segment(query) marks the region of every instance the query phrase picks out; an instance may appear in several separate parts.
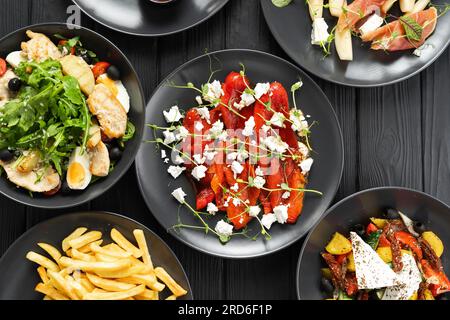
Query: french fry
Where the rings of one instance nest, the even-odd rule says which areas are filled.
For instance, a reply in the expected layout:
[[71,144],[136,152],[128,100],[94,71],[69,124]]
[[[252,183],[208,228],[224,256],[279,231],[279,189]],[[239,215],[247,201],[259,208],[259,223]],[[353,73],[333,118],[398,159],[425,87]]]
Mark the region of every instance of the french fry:
[[143,285],[139,285],[129,290],[120,292],[105,292],[107,293],[99,292],[92,292],[87,294],[82,298],[85,300],[122,300],[142,294],[145,290],[145,286]]
[[71,240],[69,242],[70,247],[77,249],[98,240],[102,238],[102,233],[98,231],[91,231],[79,237]]
[[418,0],[415,4],[413,9],[411,13],[417,13],[424,10],[428,5],[430,2],[430,0]]
[[58,249],[46,243],[38,243],[38,246],[42,248],[45,251],[57,262],[61,256],[61,254]]
[[398,0],[387,0],[382,6],[382,12],[387,13]]
[[162,281],[164,283],[165,283],[170,290],[175,296],[179,297],[187,294],[187,291],[180,286],[167,272],[166,270],[160,267],[156,267],[155,270],[156,277]]
[[50,270],[49,272],[48,270],[48,274],[50,278],[59,290],[65,293],[65,295],[69,297],[72,300],[79,300],[79,298],[76,293],[76,292],[64,277],[58,273]]
[[[84,253],[91,253],[91,251],[90,244],[88,244],[80,248],[78,248],[78,251]],[[101,239],[97,241],[92,242],[100,246],[103,242],[103,240]]]
[[117,229],[113,228],[111,231],[111,236],[112,240],[116,242],[121,248],[128,252],[132,253],[132,254],[135,258],[139,258],[143,255],[142,254],[141,250],[136,247],[123,236]]
[[340,59],[346,61],[351,61],[353,60],[353,56],[352,37],[350,29],[345,29],[341,32],[337,27],[335,34],[335,46]]
[[61,257],[60,262],[64,267],[72,267],[81,270],[85,272],[112,272],[121,270],[129,268],[131,265],[131,261],[127,259],[124,259],[113,262],[88,262],[79,260],[75,260],[70,258],[65,257]]
[[160,292],[164,290],[166,286],[156,280],[156,276],[150,275],[144,275],[136,274],[125,278],[121,278],[120,281],[128,283],[137,284],[143,284],[154,291]]
[[65,253],[70,247],[69,242],[71,240],[79,237],[87,231],[87,228],[83,227],[79,227],[81,228],[78,228],[74,231],[67,237],[62,241],[62,248]]
[[324,0],[308,0],[307,2],[309,7],[309,11],[311,18],[313,21],[317,18],[322,18],[323,14],[323,10]]
[[111,291],[116,292],[126,291],[136,287],[135,285],[122,282],[108,279],[105,279],[97,276],[93,274],[87,273],[87,277],[91,283],[98,287],[107,291]]
[[75,291],[79,299],[82,299],[85,294],[89,292],[81,283],[80,281],[76,281],[75,279],[68,275],[65,278],[66,280],[69,284]]
[[407,13],[413,11],[415,4],[415,0],[399,0],[400,4],[400,8],[402,12]]
[[79,260],[85,261],[88,262],[94,262],[98,260],[94,256],[84,253],[81,252],[76,249],[73,248],[71,249],[72,253],[72,258]]
[[66,296],[59,292],[54,288],[50,286],[43,283],[38,283],[35,288],[36,291],[41,293],[49,297],[54,300],[69,300]]
[[164,300],[177,300],[177,296],[176,295],[172,295],[168,297]]
[[133,233],[135,237],[139,248],[142,253],[142,258],[144,263],[149,266],[153,269],[153,265],[146,241],[145,236],[142,230],[137,229],[133,231]]
[[95,286],[86,278],[82,278],[79,280],[81,284],[88,292],[92,292],[95,288]]
[[340,17],[340,16],[343,12],[344,1],[346,5],[346,1],[344,0],[329,0],[329,6],[330,14],[335,17]]
[[43,299],[44,300],[54,300],[52,298],[46,295],[45,295]]
[[44,284],[48,284],[48,283],[50,280],[47,274],[46,268],[42,266],[39,266],[37,269],[37,271],[41,279]]
[[119,258],[127,258],[133,255],[129,252],[121,252],[110,250],[105,249],[93,243],[90,244],[91,251],[95,253],[99,253]]
[[[124,278],[128,277],[132,275],[139,274],[143,273],[146,269],[147,266],[143,265],[131,265],[132,264],[131,260],[118,260],[121,261],[128,261],[130,264],[130,267],[118,270],[113,270],[109,271],[105,270],[98,270],[94,273],[101,277],[106,278]],[[109,262],[110,263],[108,264],[113,264],[116,262]],[[108,262],[97,262],[100,263],[108,263]]]
[[31,251],[27,253],[26,258],[31,261],[36,263],[48,269],[56,272],[60,270],[59,266],[48,258],[41,255],[32,251]]
[[146,289],[144,292],[139,295],[136,295],[135,298],[137,300],[158,300],[159,296],[158,292]]
[[103,262],[113,262],[119,260],[120,258],[115,257],[108,255],[100,253],[96,253],[95,255],[95,259],[98,261]]

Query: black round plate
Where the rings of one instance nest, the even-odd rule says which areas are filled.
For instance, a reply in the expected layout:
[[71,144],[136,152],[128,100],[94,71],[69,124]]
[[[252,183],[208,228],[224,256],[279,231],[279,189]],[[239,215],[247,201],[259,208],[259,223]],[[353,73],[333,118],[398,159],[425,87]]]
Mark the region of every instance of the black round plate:
[[[350,62],[340,61],[333,44],[332,55],[325,58],[320,47],[311,44],[311,36],[312,24],[306,2],[302,0],[296,0],[284,8],[276,8],[270,0],[261,0],[263,11],[267,22],[274,36],[280,45],[291,58],[302,67],[317,76],[329,81],[343,85],[359,87],[372,87],[386,85],[404,80],[418,73],[430,65],[446,48],[450,42],[450,13],[439,18],[437,27],[433,35],[425,43],[432,45],[430,49],[424,50],[420,58],[412,54],[413,50],[391,53],[371,50],[369,45],[365,44],[353,36],[354,61]],[[328,9],[324,9],[324,15],[331,30],[338,19],[330,16]],[[437,0],[432,3],[438,5],[445,5],[448,0]],[[400,15],[402,13],[393,11],[394,14]]]
[[141,36],[160,36],[167,35],[183,31],[195,26],[207,20],[220,10],[229,0],[175,0],[171,3],[163,4],[154,3],[149,0],[73,0],[88,16],[100,23],[108,27],[117,31],[129,34]]
[[110,232],[112,228],[116,228],[128,239],[134,239],[133,229],[143,229],[154,265],[162,267],[184,288],[188,291],[188,294],[180,299],[187,300],[193,300],[192,292],[189,282],[184,270],[176,256],[164,241],[147,227],[127,217],[107,212],[80,212],[57,217],[43,222],[30,229],[19,238],[7,251],[0,260],[0,300],[40,300],[44,297],[33,289],[41,281],[36,271],[37,265],[25,258],[27,252],[32,251],[45,254],[37,245],[38,241],[50,244],[61,250],[61,241],[78,227],[85,227],[89,230],[102,231],[104,243],[111,243]]
[[[438,234],[447,249],[450,244],[450,236],[448,232],[450,228],[450,207],[429,195],[415,190],[396,187],[382,187],[363,191],[350,196],[331,207],[322,219],[312,230],[306,239],[301,252],[297,268],[297,294],[299,299],[306,300],[321,300],[328,298],[321,292],[320,285],[321,276],[320,269],[324,266],[320,254],[324,249],[334,232],[340,232],[347,235],[350,228],[356,224],[367,224],[370,217],[379,217],[385,208],[396,208],[414,220],[424,223],[427,228]],[[446,272],[450,273],[450,254],[446,251],[442,257],[442,261]]]
[[[319,122],[312,130],[312,146],[316,153],[314,157],[315,161],[309,180],[308,188],[319,190],[324,193],[323,197],[306,194],[303,212],[296,225],[274,225],[270,231],[272,238],[269,242],[260,237],[256,242],[244,237],[235,237],[224,246],[214,235],[205,235],[202,231],[183,229],[178,232],[171,232],[178,239],[197,250],[214,255],[229,258],[249,258],[268,254],[284,248],[304,236],[325,211],[331,202],[338,188],[343,168],[343,140],[337,117],[327,98],[317,85],[302,71],[285,60],[263,52],[237,49],[221,51],[205,55],[186,63],[171,74],[157,89],[147,107],[146,122],[166,126],[162,113],[163,110],[176,103],[180,108],[188,109],[194,105],[196,93],[192,90],[170,88],[166,84],[168,80],[180,85],[191,81],[198,86],[208,81],[210,70],[210,60],[214,64],[213,69],[217,69],[219,63],[221,71],[215,74],[214,78],[223,81],[229,72],[240,70],[240,62],[245,65],[247,74],[253,83],[279,81],[289,90],[290,86],[301,78],[305,83],[298,96],[299,107],[307,114],[312,116],[310,120]],[[141,190],[148,207],[159,222],[167,229],[177,224],[178,210],[182,221],[189,225],[198,225],[197,221],[185,207],[180,208],[170,192],[181,185],[188,195],[187,200],[191,204],[195,203],[195,191],[187,178],[183,175],[174,181],[167,172],[168,165],[164,164],[154,144],[143,143],[136,159],[137,174]],[[218,220],[224,217],[219,213],[209,224],[213,229]],[[148,129],[144,134],[144,140],[153,139],[152,130]],[[258,223],[254,220],[249,226],[255,234],[258,229]]]
[[101,179],[88,187],[86,190],[79,192],[75,191],[67,195],[58,194],[51,197],[45,197],[35,193],[32,198],[27,191],[18,188],[13,184],[8,181],[4,175],[0,179],[0,193],[18,202],[31,206],[49,209],[64,208],[76,206],[91,200],[99,196],[115,184],[126,172],[133,162],[141,142],[144,126],[145,102],[140,81],[131,63],[119,49],[111,42],[100,34],[85,28],[76,26],[78,29],[69,29],[68,25],[60,23],[45,23],[26,27],[18,30],[6,36],[0,40],[0,56],[5,57],[9,52],[20,50],[20,43],[27,40],[25,33],[26,29],[45,34],[56,41],[56,39],[51,37],[55,34],[60,34],[68,37],[73,36],[80,36],[84,46],[96,52],[99,58],[110,62],[115,65],[121,70],[122,80],[130,95],[131,107],[128,115],[130,120],[136,126],[136,133],[134,138],[127,143],[122,157],[108,177]]

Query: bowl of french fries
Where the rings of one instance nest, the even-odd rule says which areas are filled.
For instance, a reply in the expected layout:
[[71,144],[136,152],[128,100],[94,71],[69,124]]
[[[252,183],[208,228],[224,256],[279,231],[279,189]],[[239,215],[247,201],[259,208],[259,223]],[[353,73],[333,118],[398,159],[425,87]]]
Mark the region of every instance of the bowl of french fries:
[[191,289],[185,273],[178,260],[170,249],[159,237],[139,223],[125,217],[105,212],[86,212],[61,216],[42,223],[27,231],[5,254],[0,261],[0,299],[86,300],[165,300],[192,299]]

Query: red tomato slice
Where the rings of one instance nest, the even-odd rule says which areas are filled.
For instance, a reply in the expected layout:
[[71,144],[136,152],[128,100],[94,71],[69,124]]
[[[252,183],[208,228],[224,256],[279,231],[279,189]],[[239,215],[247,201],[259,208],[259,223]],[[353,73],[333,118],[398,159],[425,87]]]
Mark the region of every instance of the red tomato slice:
[[1,58],[0,59],[0,77],[1,77],[6,73],[7,69],[7,64],[5,60]]
[[112,65],[111,64],[107,62],[97,62],[92,69],[95,79],[96,79],[101,75],[106,73],[108,68]]

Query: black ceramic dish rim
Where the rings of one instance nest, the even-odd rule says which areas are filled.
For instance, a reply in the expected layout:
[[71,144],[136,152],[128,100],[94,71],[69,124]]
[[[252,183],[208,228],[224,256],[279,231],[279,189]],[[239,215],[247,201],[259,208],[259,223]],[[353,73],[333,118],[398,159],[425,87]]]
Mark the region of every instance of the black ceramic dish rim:
[[450,37],[440,51],[436,55],[420,68],[413,72],[400,78],[389,81],[376,83],[372,84],[363,84],[351,83],[330,79],[325,76],[317,74],[311,70],[311,68],[297,62],[295,57],[295,53],[286,46],[279,41],[275,35],[274,27],[268,22],[268,17],[266,12],[263,8],[262,2],[266,0],[260,0],[261,6],[266,23],[270,30],[272,35],[283,50],[291,59],[303,69],[312,74],[326,81],[340,85],[352,88],[374,88],[386,86],[398,83],[407,80],[420,73],[426,69],[436,61],[444,52],[450,44]]
[[305,239],[301,249],[297,264],[296,271],[296,292],[298,300],[302,300],[300,293],[300,271],[301,263],[303,258],[304,252],[312,235],[316,229],[328,215],[332,213],[335,209],[339,207],[344,203],[350,200],[363,194],[383,190],[400,191],[404,191],[409,192],[423,196],[429,198],[438,203],[444,206],[450,210],[450,206],[433,196],[425,192],[410,188],[395,186],[385,186],[383,187],[379,187],[371,188],[359,191],[346,197],[338,202],[328,209],[318,222],[312,227],[309,233]]
[[[149,106],[154,96],[166,82],[187,66],[206,57],[228,52],[243,52],[254,53],[264,55],[277,60],[290,66],[297,70],[304,78],[309,80],[315,88],[321,92],[328,103],[330,109],[338,129],[340,137],[342,154],[341,161],[341,165],[338,182],[332,193],[333,197],[330,199],[333,199],[336,194],[341,182],[345,163],[345,158],[343,134],[339,120],[335,111],[331,103],[326,95],[317,83],[304,71],[294,64],[273,54],[262,51],[250,49],[225,49],[204,54],[186,62],[170,73],[158,86],[153,92],[152,96],[148,102],[147,107]],[[176,239],[186,245],[200,252],[210,256],[232,260],[237,260],[252,259],[270,255],[280,251],[289,247],[304,237],[309,232],[306,232],[304,236],[295,238],[289,242],[275,249],[266,252],[248,255],[236,256],[230,256],[212,252],[197,247],[176,233],[172,232],[167,232],[170,234]],[[145,195],[144,190],[139,173],[137,161],[135,161],[135,169],[139,187],[141,193],[148,209],[162,227],[164,227],[163,223],[157,216],[152,213],[150,202]],[[328,208],[332,200],[327,205]]]
[[[89,32],[106,42],[116,50],[121,55],[136,78],[141,98],[142,105],[145,107],[146,103],[143,89],[140,78],[133,65],[126,55],[112,42],[104,36],[97,32],[82,26],[72,24],[57,22],[48,22],[46,23],[40,23],[22,27],[9,33],[1,38],[0,39],[0,44],[6,39],[13,36],[18,33],[23,32],[29,29],[48,26],[60,26],[69,28],[72,27],[76,29],[81,29]],[[36,208],[47,209],[51,210],[72,208],[93,200],[96,197],[92,198],[90,196],[83,200],[77,201],[73,201],[68,204],[54,205],[50,206],[37,204],[17,199],[15,197],[4,192],[0,188],[0,194],[18,203]],[[104,179],[113,179],[109,185],[101,190],[97,197],[100,196],[117,184],[120,180],[131,167],[134,161],[130,161],[116,177],[107,177]],[[146,126],[142,124],[142,129],[139,133],[137,130],[133,139],[137,139],[142,140],[143,134]],[[140,148],[137,148],[135,152],[137,154]],[[89,188],[83,191],[88,193]],[[142,121],[145,123],[145,119]],[[136,154],[134,158],[135,160]]]
[[121,218],[129,221],[134,223],[150,233],[154,236],[165,245],[174,258],[180,267],[187,282],[188,287],[187,289],[194,301],[194,297],[190,282],[185,270],[178,258],[170,247],[162,238],[149,228],[141,223],[133,219],[123,215],[107,211],[80,211],[78,212],[73,212],[68,214],[62,215],[57,216],[53,218],[45,220],[35,225],[26,231],[18,238],[12,243],[0,259],[0,264],[2,264],[7,255],[12,251],[15,244],[20,242],[27,235],[42,226],[51,221],[58,220],[63,220],[67,218],[67,217],[76,216],[83,214],[101,214],[108,215]]
[[[193,24],[185,27],[181,29],[172,31],[171,32],[150,34],[144,33],[140,33],[123,30],[119,28],[110,26],[104,22],[101,21],[88,12],[80,5],[79,5],[77,0],[72,0],[73,3],[85,14],[90,18],[105,27],[118,32],[134,36],[151,38],[154,37],[159,37],[171,35],[183,32],[199,25],[208,20],[221,10],[227,3],[228,5],[229,0],[227,0],[213,11],[202,19],[201,19]],[[168,5],[171,3],[165,3],[161,5]]]

